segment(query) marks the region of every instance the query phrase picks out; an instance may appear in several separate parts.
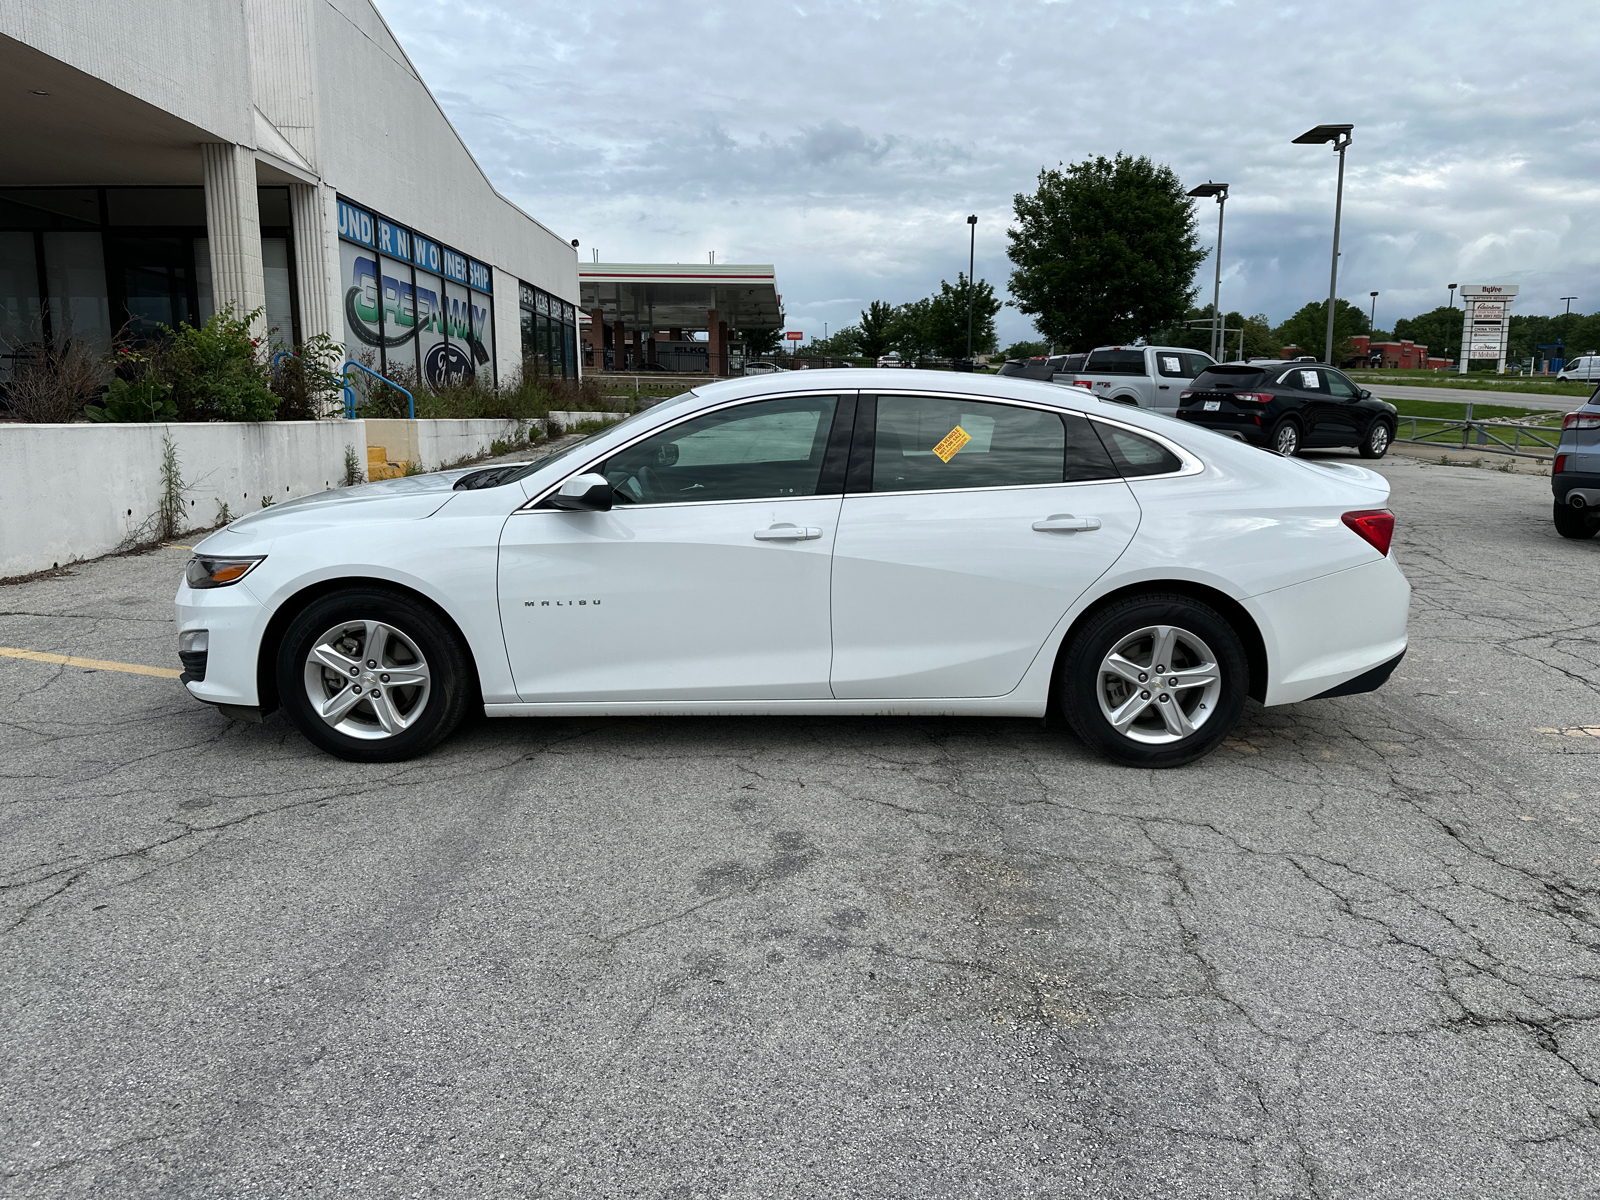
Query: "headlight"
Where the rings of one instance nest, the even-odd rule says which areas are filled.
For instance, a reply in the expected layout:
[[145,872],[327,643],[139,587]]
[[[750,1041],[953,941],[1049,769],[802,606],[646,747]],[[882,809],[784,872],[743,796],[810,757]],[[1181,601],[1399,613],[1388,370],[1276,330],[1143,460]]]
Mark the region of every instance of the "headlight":
[[196,556],[190,559],[186,567],[185,580],[191,589],[208,589],[232,585],[246,576],[266,556],[242,557],[226,557]]

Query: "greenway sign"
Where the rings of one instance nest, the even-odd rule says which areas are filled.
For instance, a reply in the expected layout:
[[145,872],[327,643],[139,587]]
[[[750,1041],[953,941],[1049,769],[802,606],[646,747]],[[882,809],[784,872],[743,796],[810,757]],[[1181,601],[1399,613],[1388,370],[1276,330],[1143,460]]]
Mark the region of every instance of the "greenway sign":
[[1519,289],[1514,285],[1463,285],[1460,289],[1464,305],[1464,317],[1459,372],[1466,374],[1471,360],[1496,359],[1499,371],[1504,372],[1509,336],[1510,306]]

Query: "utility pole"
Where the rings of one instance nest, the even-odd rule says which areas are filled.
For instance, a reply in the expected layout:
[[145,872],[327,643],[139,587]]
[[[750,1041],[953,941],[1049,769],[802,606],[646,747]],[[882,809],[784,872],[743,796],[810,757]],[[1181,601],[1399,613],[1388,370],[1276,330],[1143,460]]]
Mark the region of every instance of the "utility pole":
[[1212,357],[1220,360],[1224,353],[1224,324],[1220,309],[1220,290],[1221,256],[1224,214],[1229,185],[1225,183],[1220,184],[1209,182],[1199,186],[1186,193],[1192,197],[1215,196],[1218,206],[1218,229],[1215,258],[1212,334],[1209,350]]
[[1339,250],[1340,228],[1342,212],[1342,192],[1345,164],[1345,151],[1352,141],[1353,124],[1318,125],[1292,141],[1297,144],[1322,144],[1331,143],[1339,158],[1338,177],[1330,279],[1330,293],[1328,302],[1324,361],[1332,365]]
[[972,362],[973,350],[973,316],[975,296],[975,283],[973,277],[975,266],[975,231],[978,218],[975,213],[967,218],[970,232],[969,247],[969,269],[967,281],[969,296],[969,306],[966,356],[969,366]]

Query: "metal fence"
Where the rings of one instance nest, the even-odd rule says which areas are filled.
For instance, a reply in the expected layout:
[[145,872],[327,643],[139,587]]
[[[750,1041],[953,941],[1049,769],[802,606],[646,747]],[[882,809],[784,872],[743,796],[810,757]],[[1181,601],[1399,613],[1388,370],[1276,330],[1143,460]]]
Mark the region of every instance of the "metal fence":
[[[1473,404],[1465,404],[1464,419],[1458,420],[1412,416],[1397,417],[1396,440],[1420,445],[1435,445],[1448,449],[1470,450],[1548,460],[1553,459],[1561,434],[1558,428],[1532,427],[1511,422],[1475,420],[1472,415]],[[1419,434],[1419,425],[1435,426]]]

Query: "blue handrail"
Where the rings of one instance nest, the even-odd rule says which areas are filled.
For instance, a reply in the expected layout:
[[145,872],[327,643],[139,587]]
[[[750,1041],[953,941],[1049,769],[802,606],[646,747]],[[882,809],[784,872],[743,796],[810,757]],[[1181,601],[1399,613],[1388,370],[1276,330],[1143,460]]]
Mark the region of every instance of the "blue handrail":
[[344,383],[344,393],[347,419],[355,419],[356,409],[354,388],[348,377],[348,372],[351,367],[355,367],[366,374],[399,391],[407,397],[409,417],[415,420],[415,405],[413,396],[406,388],[374,371],[356,360],[347,360],[341,373]]

